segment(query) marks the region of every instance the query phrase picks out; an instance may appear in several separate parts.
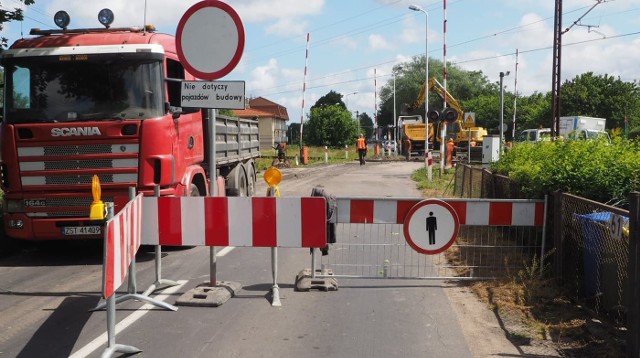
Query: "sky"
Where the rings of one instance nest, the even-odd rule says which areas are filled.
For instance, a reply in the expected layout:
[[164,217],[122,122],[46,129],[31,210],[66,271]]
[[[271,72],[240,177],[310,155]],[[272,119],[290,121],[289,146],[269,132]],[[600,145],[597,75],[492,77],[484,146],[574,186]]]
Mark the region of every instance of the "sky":
[[[221,80],[245,81],[246,97],[261,96],[287,107],[290,123],[299,123],[304,109],[306,121],[310,106],[331,90],[340,93],[349,110],[368,113],[373,119],[382,86],[392,82],[391,68],[416,56],[423,56],[427,47],[429,57],[444,61],[446,44],[446,62],[468,70],[479,70],[492,82],[499,82],[499,72],[511,71],[503,80],[507,91],[527,95],[537,92],[545,93],[551,91],[552,75],[554,0],[235,0],[228,3],[240,15],[245,32],[245,48],[239,64]],[[570,80],[589,70],[597,75],[610,75],[625,81],[640,81],[640,0],[563,0],[563,28],[568,30],[562,37],[562,81]],[[98,27],[97,12],[108,6],[115,14],[114,27],[139,26],[145,23],[155,25],[159,32],[175,34],[178,22],[188,8],[199,1],[193,0],[35,0],[35,5],[24,7],[25,21],[5,24],[2,36],[7,37],[10,44],[34,27],[43,29],[54,28],[53,16],[57,10],[66,10],[72,19],[69,27]],[[23,6],[18,0],[0,0],[0,7],[11,8]],[[409,5],[417,5],[428,13],[410,10]],[[307,33],[309,39],[307,56]]]

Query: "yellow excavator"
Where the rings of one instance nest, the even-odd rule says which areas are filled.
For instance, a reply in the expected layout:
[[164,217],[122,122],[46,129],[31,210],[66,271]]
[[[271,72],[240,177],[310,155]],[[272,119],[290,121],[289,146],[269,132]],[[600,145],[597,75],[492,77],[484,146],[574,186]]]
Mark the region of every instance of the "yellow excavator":
[[[434,76],[428,82],[428,89],[435,92],[446,102],[447,106],[441,113],[435,110],[430,110],[427,115],[429,119],[429,125],[437,123],[436,140],[442,144],[443,140],[441,133],[444,126],[446,123],[446,131],[444,140],[452,139],[457,147],[465,147],[471,142],[481,143],[483,136],[488,135],[485,128],[475,126],[475,118],[470,114],[465,115],[459,103],[444,87]],[[424,105],[426,92],[424,84],[416,101],[408,108],[414,110],[419,108]],[[411,129],[405,127],[403,134]],[[433,141],[431,134],[429,141]],[[421,139],[415,138],[416,142]],[[424,134],[424,123],[422,127]],[[424,141],[424,135],[421,140]]]

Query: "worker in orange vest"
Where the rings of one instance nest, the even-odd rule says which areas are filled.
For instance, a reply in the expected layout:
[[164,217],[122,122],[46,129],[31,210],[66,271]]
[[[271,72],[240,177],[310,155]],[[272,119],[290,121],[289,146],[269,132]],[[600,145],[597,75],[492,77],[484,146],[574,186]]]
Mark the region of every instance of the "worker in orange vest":
[[455,148],[455,145],[453,139],[449,139],[447,143],[446,152],[447,150],[446,159],[446,165],[447,167],[451,167],[452,163],[452,159]]
[[358,135],[360,136],[359,137],[356,142],[356,146],[358,153],[360,164],[360,165],[364,165],[365,163],[365,159],[367,148],[366,142],[364,138],[362,133]]

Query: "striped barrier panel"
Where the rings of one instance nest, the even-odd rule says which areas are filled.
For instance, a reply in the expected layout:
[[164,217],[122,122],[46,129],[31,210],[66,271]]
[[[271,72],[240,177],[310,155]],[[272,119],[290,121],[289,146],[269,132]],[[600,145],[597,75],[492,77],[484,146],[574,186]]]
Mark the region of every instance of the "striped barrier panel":
[[105,225],[105,241],[103,275],[103,296],[105,299],[110,297],[123,283],[127,274],[129,266],[133,260],[137,251],[141,244],[142,230],[141,224],[143,207],[142,202],[143,194],[138,194],[135,198],[125,205],[123,209],[112,218],[107,221]]
[[277,247],[295,247],[318,248],[326,246],[326,203],[324,197],[226,197],[144,197],[143,202],[144,209],[143,222],[144,229],[142,243],[146,245],[191,246]]
[[[440,199],[451,205],[457,214],[461,225],[492,226],[543,226],[544,206],[544,201],[540,200],[514,199],[447,199]],[[410,209],[423,199],[371,198],[337,198],[337,223],[403,224],[405,218]]]

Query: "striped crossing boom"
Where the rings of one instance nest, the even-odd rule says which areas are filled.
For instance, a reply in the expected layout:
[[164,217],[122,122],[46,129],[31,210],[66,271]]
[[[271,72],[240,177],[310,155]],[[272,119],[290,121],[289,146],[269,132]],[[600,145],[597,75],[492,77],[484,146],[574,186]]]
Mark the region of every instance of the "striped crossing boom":
[[133,260],[141,244],[142,232],[142,214],[143,206],[142,202],[143,194],[138,194],[134,199],[130,201],[112,218],[107,221],[105,225],[105,241],[103,275],[103,294],[105,299],[110,297],[123,283],[126,277],[129,266]]
[[[457,214],[461,225],[492,226],[543,226],[544,206],[544,201],[520,199],[452,199],[446,198],[441,200],[451,205]],[[423,199],[370,198],[337,198],[337,223],[402,224],[409,210]]]
[[176,246],[293,247],[321,248],[326,246],[326,200],[322,197],[145,197],[143,201],[144,211],[143,222],[144,228],[142,244]]

